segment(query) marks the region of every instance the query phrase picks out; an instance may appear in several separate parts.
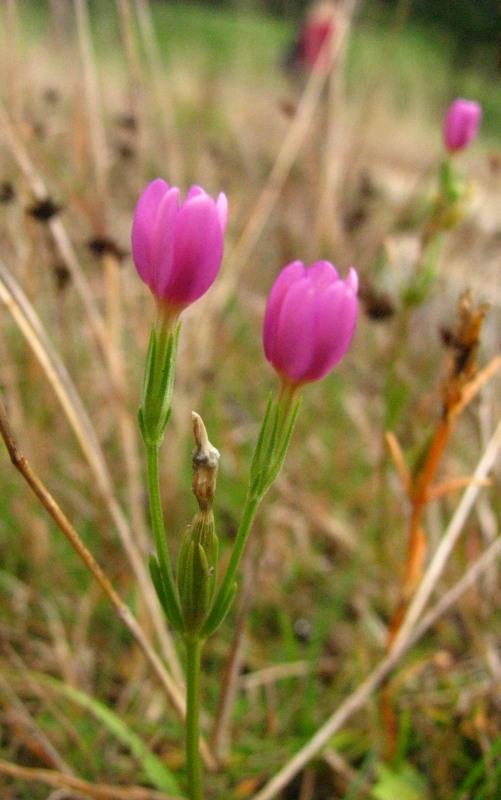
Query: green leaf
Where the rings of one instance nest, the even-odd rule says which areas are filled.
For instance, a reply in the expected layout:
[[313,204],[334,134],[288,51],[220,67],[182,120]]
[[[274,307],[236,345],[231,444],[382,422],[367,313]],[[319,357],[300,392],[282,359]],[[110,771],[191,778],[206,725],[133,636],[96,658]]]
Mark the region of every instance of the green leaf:
[[224,597],[212,609],[201,631],[201,636],[206,637],[212,635],[222,623],[230,609],[235,597],[237,590],[237,583],[235,582]]
[[45,685],[91,713],[119,742],[129,749],[138,761],[151,784],[158,790],[182,797],[177,781],[173,774],[167,767],[148,747],[138,735],[133,732],[121,718],[102,703],[84,692],[46,675],[35,673],[34,675],[39,682]]
[[409,764],[404,762],[397,770],[393,770],[389,767],[383,764],[379,764],[377,769],[378,773],[378,777],[376,783],[372,789],[371,796],[375,800],[430,800],[430,797],[427,784],[423,776],[419,773]]
[[154,554],[150,554],[149,563],[150,574],[158,597],[168,621],[175,630],[182,631],[184,627],[182,622],[177,604],[170,596],[162,576],[162,572],[157,558]]

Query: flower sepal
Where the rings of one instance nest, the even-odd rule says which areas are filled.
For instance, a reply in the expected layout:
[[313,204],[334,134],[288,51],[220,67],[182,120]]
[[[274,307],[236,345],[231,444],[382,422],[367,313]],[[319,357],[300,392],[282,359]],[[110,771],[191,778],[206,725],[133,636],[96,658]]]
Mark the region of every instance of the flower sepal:
[[278,397],[270,396],[251,464],[250,472],[249,491],[250,498],[261,499],[275,480],[282,468],[296,423],[301,403],[301,397],[296,395],[297,387],[282,386],[282,391]]
[[180,549],[177,573],[177,582],[183,617],[184,629],[189,634],[198,634],[208,615],[214,597],[216,582],[219,544],[215,529],[213,513],[211,509],[198,512],[186,532]]
[[160,318],[156,325],[152,326],[148,348],[143,384],[141,405],[138,414],[139,425],[144,442],[148,446],[159,447],[172,412],[172,399],[174,384],[176,360],[180,328],[180,323],[174,326],[166,319]]

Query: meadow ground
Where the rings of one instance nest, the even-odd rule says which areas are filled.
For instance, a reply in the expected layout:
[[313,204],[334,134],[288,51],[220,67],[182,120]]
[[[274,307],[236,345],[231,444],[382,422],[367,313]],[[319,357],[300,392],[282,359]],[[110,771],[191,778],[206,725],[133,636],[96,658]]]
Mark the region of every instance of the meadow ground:
[[[204,652],[203,733],[223,766],[207,772],[207,797],[300,800],[495,800],[499,795],[499,658],[496,639],[499,470],[494,463],[499,441],[499,295],[501,157],[500,144],[501,88],[477,66],[454,68],[449,43],[397,19],[355,19],[330,77],[286,74],[280,63],[293,35],[293,24],[261,15],[185,4],[93,3],[90,21],[84,3],[6,2],[2,8],[0,157],[0,398],[20,447],[130,608],[167,667],[154,668],[83,563],[0,448],[0,793],[6,800],[79,797],[140,798],[184,796],[182,725],[171,703],[181,696],[183,647],[165,632],[145,567],[150,546],[143,458],[135,419],[154,304],[133,268],[129,239],[132,210],[145,183],[158,175],[185,188],[196,181],[213,194],[224,189],[230,206],[225,262],[213,290],[184,313],[173,414],[162,453],[162,490],[172,552],[196,509],[191,490],[191,409],[201,412],[221,460],[215,507],[224,565],[238,524],[253,446],[275,376],[262,355],[261,329],[265,298],[280,268],[289,261],[329,258],[344,275],[352,263],[362,275],[362,312],[349,356],[324,381],[305,387],[302,408],[284,470],[259,511],[245,560],[240,600]],[[412,490],[443,430],[444,404],[454,388],[462,395],[425,500],[418,581],[445,544],[443,570],[432,577],[429,610],[476,564],[480,573],[359,705],[328,729],[320,746],[313,738],[386,655],[388,635],[404,587]],[[455,161],[468,186],[452,228],[427,241],[442,152],[441,121],[449,101],[458,94],[482,100],[484,115],[481,137]],[[486,451],[491,484],[464,487]],[[469,288],[474,310],[463,304],[462,328],[457,329],[457,300]],[[476,348],[479,304],[491,304]],[[165,675],[174,677],[175,690],[165,691]]]

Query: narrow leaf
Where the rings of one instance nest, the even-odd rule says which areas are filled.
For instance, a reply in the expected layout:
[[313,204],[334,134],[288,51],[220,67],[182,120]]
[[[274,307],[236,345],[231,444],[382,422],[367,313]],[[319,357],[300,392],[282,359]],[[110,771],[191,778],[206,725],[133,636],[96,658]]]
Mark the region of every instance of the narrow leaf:
[[35,673],[37,680],[91,713],[118,741],[129,749],[137,759],[149,780],[157,790],[182,796],[175,777],[167,767],[147,746],[140,737],[131,730],[121,718],[102,703],[89,695],[54,678],[48,676]]

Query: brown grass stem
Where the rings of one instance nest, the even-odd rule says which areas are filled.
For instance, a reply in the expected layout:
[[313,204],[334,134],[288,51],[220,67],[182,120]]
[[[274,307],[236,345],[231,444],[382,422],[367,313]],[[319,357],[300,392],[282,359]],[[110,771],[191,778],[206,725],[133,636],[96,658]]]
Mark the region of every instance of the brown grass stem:
[[[82,302],[98,351],[106,365],[108,362],[108,343],[106,327],[87,279],[81,267],[71,240],[61,219],[56,215],[50,219],[47,223],[58,253],[69,272],[76,290]],[[0,132],[15,161],[26,179],[34,196],[38,200],[43,200],[49,197],[49,193],[45,184],[32,162],[16,129],[5,110],[0,102]]]
[[118,15],[121,37],[125,54],[126,62],[129,75],[128,89],[130,109],[133,114],[137,116],[138,110],[138,103],[141,84],[141,69],[136,40],[130,0],[116,0],[116,4]]
[[174,675],[179,669],[172,638],[166,628],[161,610],[143,560],[122,507],[116,498],[108,468],[97,437],[89,417],[78,393],[64,365],[52,345],[35,311],[7,268],[0,261],[0,298],[9,310],[39,362],[58,398],[96,480],[96,487],[103,499],[116,528],[150,614],[165,657]]
[[167,672],[130,610],[121,599],[108,578],[82,540],[74,527],[64,513],[43,482],[34,471],[21,451],[9,423],[2,401],[0,399],[0,434],[4,441],[13,465],[20,473],[71,545],[110,601],[150,663],[165,689],[170,702],[180,715],[184,716],[184,701],[181,693]]
[[[122,329],[120,264],[115,254],[105,252],[102,258],[105,285],[107,340],[107,359],[114,386],[118,394],[116,405],[119,430],[124,458],[130,511],[133,528],[139,539],[143,555],[147,555],[148,537],[142,499],[141,469],[138,446],[137,425],[128,410],[124,401],[126,394],[126,377],[121,347]],[[106,140],[99,89],[98,72],[92,38],[87,0],[74,0],[74,5],[83,71],[83,83],[95,176],[97,203],[92,204],[97,210],[95,217],[96,235],[107,233],[106,214],[108,207],[108,161]],[[171,668],[177,681],[182,684],[183,680],[182,671],[174,649],[169,647],[171,651]]]
[[405,619],[393,641],[392,648],[397,646],[398,642],[406,638],[420,616],[437,584],[463,528],[464,524],[474,502],[480,491],[482,484],[495,462],[501,446],[501,422],[499,422],[472,477],[472,481],[465,491],[453,517],[434,555],[406,613]]
[[23,71],[21,63],[19,43],[19,26],[18,5],[17,0],[5,0],[4,7],[4,18],[5,32],[4,41],[6,70],[5,74],[9,99],[9,104],[12,110],[13,118],[17,121],[21,119],[22,115],[22,97],[23,93],[22,89]]
[[[349,33],[357,4],[356,0],[344,0],[344,2],[335,6],[332,11],[334,23],[334,37],[330,47],[336,48],[328,80],[328,94],[326,106],[327,119],[322,158],[321,183],[315,226],[316,234],[315,238],[317,251],[329,247],[335,242],[339,243],[339,239],[342,234],[342,227],[340,223],[342,216],[338,208],[341,171],[342,159],[344,97],[343,84],[346,51]],[[340,46],[336,47],[336,39],[340,28],[342,32]]]
[[10,704],[10,710],[14,712],[16,719],[16,727],[24,728],[32,741],[32,745],[43,754],[46,763],[53,765],[62,772],[68,775],[73,775],[74,773],[71,767],[62,757],[42,729],[35,720],[25,704],[11,686],[4,676],[0,672],[0,693],[4,694]]
[[[266,182],[249,217],[248,221],[234,247],[229,253],[226,260],[225,279],[215,286],[210,299],[220,312],[237,286],[241,275],[246,267],[275,208],[287,178],[302,146],[315,115],[330,69],[327,70],[312,70],[298,105],[296,113],[290,125]],[[331,65],[340,52],[347,31],[343,26],[330,50],[330,59]]]
[[[284,787],[288,785],[310,760],[316,757],[328,743],[330,738],[341,729],[352,716],[363,708],[373,694],[385,681],[401,659],[424,635],[460,598],[468,588],[490,569],[494,560],[501,555],[501,539],[498,538],[471,566],[463,576],[437,603],[415,628],[406,629],[402,625],[403,635],[398,637],[391,652],[385,656],[355,691],[350,694],[317,732],[251,800],[273,800]],[[468,501],[468,512],[474,500],[470,497]],[[454,525],[455,514],[448,528]]]
[[83,72],[83,85],[87,115],[87,120],[94,167],[96,190],[93,207],[96,224],[102,226],[101,233],[105,233],[108,189],[107,175],[108,171],[108,158],[105,131],[102,115],[97,68],[90,27],[89,13],[87,0],[74,0],[74,7],[77,26],[77,33]]
[[[138,428],[125,403],[117,402],[116,407],[127,481],[127,493],[132,526],[137,537],[143,556],[147,553],[149,539],[144,510],[141,460],[139,453]],[[107,324],[109,339],[112,344],[110,351],[110,370],[112,371],[114,383],[117,387],[121,397],[126,397],[127,381],[126,369],[122,347],[123,316],[122,305],[122,288],[119,261],[113,254],[104,254],[103,259],[105,282]],[[182,671],[176,668],[176,679],[182,683]]]
[[155,105],[156,122],[161,126],[164,153],[163,157],[165,161],[170,183],[177,184],[182,183],[182,159],[170,111],[173,105],[167,83],[164,79],[165,69],[159,49],[150,6],[148,0],[134,0],[139,30],[148,66]]
[[94,783],[53,770],[38,768],[24,767],[5,760],[0,759],[0,773],[22,781],[33,783],[40,783],[57,788],[63,788],[75,791],[97,800],[179,800],[179,797],[169,796],[164,793],[138,786],[125,787],[99,783]]

